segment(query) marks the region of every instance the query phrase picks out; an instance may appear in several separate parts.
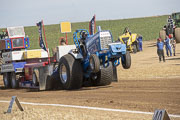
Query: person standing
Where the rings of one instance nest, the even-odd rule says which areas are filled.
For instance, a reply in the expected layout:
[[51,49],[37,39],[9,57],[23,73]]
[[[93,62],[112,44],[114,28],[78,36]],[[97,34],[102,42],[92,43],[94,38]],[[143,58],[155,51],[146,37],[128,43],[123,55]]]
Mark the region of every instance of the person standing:
[[138,38],[137,38],[139,46],[139,51],[142,51],[142,39],[143,39],[141,35],[140,34]]
[[173,34],[170,34],[169,37],[171,42],[171,46],[173,50],[173,54],[175,57],[175,51],[176,45],[176,41],[173,36]]
[[169,52],[171,57],[172,55],[172,53],[170,41],[169,37],[166,35],[165,42],[164,40],[166,47],[166,53],[169,58]]
[[163,58],[164,63],[165,62],[164,49],[164,43],[161,38],[158,38],[157,41],[157,45],[156,43],[157,47],[157,53],[159,57],[159,62],[161,62],[161,58]]
[[63,36],[62,38],[61,36],[60,41],[60,45],[66,45],[66,42]]

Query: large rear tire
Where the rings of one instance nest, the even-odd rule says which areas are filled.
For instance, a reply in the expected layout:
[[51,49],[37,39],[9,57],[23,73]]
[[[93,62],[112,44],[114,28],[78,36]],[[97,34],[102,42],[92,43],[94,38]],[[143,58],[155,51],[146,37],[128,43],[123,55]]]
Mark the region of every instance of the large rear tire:
[[175,30],[175,34],[176,42],[179,43],[180,43],[180,28],[176,28]]
[[10,74],[11,73],[4,73],[3,76],[4,87],[7,88],[11,88]]
[[121,60],[123,68],[125,69],[129,69],[131,66],[131,57],[129,52],[127,51],[126,50],[126,54],[122,56]]
[[74,89],[78,89],[82,87],[83,76],[83,72],[82,67],[80,61],[75,59],[72,55],[68,54],[61,57],[58,68],[60,79],[60,80],[62,84],[63,89],[69,90]]
[[166,34],[165,30],[160,30],[159,35],[159,37],[163,40],[165,40]]
[[15,72],[11,72],[10,79],[11,81],[11,85],[13,89],[15,89],[19,88],[19,82],[16,78],[16,73]]
[[93,80],[93,84],[96,86],[103,86],[110,85],[113,79],[113,67],[111,62],[109,62],[109,66],[106,68],[103,67],[97,74],[97,79]]

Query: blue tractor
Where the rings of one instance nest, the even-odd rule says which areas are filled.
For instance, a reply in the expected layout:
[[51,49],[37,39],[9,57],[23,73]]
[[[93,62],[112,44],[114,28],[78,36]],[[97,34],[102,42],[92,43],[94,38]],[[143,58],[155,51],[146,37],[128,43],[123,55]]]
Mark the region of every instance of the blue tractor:
[[61,57],[59,61],[58,68],[60,79],[63,89],[69,90],[72,89],[77,89],[81,88],[85,81],[91,81],[91,84],[97,86],[102,86],[111,84],[113,77],[113,68],[119,65],[120,63],[120,57],[123,68],[127,69],[130,68],[131,64],[131,59],[130,55],[128,51],[126,51],[126,45],[119,42],[113,42],[113,40],[112,35],[110,31],[98,31],[96,34],[92,35],[89,34],[88,30],[82,29],[80,29],[75,31],[73,35],[74,43],[76,47],[76,49],[72,49],[69,53]]

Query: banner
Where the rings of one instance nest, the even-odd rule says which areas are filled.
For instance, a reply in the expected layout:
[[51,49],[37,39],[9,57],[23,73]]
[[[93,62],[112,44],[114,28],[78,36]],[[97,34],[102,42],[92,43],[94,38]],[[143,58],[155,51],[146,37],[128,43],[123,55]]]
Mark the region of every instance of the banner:
[[90,35],[96,34],[95,33],[96,27],[95,18],[95,14],[89,23],[89,31]]
[[42,32],[42,26],[43,24],[41,20],[38,24],[37,22],[37,26],[39,27],[39,43],[40,47],[46,51],[47,51],[46,47],[44,43]]

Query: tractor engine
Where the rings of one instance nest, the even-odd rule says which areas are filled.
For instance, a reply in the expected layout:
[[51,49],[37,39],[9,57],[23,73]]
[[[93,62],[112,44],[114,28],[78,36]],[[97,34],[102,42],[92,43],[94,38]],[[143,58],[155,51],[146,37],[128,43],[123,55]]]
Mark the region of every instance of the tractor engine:
[[109,49],[109,48],[108,44],[112,43],[113,39],[112,41],[112,36],[110,32],[108,31],[100,31],[102,32],[97,32],[96,34],[91,37],[91,36],[87,38],[85,44],[86,42],[86,45],[87,49],[90,54],[93,54],[97,52]]

